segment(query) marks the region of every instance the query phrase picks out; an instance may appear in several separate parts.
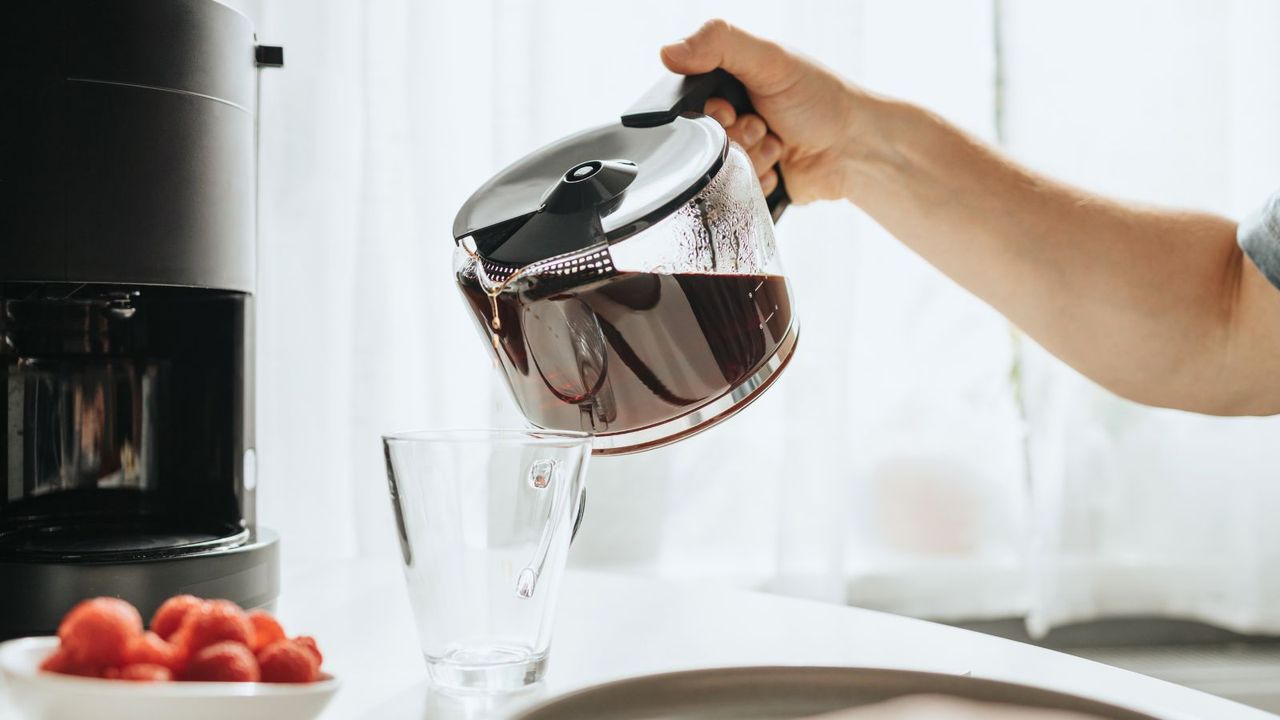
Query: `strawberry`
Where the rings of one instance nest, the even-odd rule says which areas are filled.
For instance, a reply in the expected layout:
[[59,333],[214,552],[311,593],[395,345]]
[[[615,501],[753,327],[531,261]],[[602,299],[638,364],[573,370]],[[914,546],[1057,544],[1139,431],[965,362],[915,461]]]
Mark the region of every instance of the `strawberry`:
[[172,671],[178,670],[183,659],[180,650],[153,632],[149,631],[132,639],[126,649],[123,661],[125,665],[141,664],[161,666]]
[[151,620],[150,630],[163,639],[170,640],[172,636],[179,628],[188,612],[203,605],[204,601],[192,595],[178,595],[168,599],[157,609]]
[[132,663],[119,668],[117,675],[118,679],[129,681],[147,681],[151,682],[172,680],[172,674],[169,668],[160,665],[147,663]]
[[262,681],[273,683],[307,683],[315,681],[319,674],[319,665],[310,648],[298,642],[289,640],[280,640],[264,648],[258,655]]
[[221,641],[205,647],[192,656],[181,679],[191,681],[236,682],[257,682],[260,678],[259,666],[252,652],[243,643],[231,641]]
[[188,612],[181,626],[170,641],[179,648],[179,652],[190,658],[204,648],[223,641],[231,641],[247,646],[251,643],[254,631],[253,626],[242,609],[234,603],[226,600],[211,600]]
[[298,636],[292,639],[307,648],[312,653],[316,660],[317,666],[323,665],[323,656],[314,637],[308,636]]
[[142,633],[142,621],[138,611],[129,603],[118,598],[100,597],[80,602],[65,616],[58,630],[62,650],[67,653],[70,663],[79,667],[97,667],[116,666],[122,664],[127,645],[135,637]]
[[262,610],[255,610],[248,613],[248,618],[254,630],[250,647],[255,653],[277,641],[286,638],[285,632],[279,622],[270,614]]
[[323,657],[314,638],[302,635],[289,640],[279,622],[269,613],[259,610],[247,614],[236,604],[226,600],[204,601],[189,594],[168,599],[153,615],[150,632],[143,632],[141,617],[131,604],[113,597],[96,598],[77,604],[64,618],[59,629],[60,646],[39,664],[42,671],[90,677],[154,682],[178,679],[196,681],[303,683],[318,680]]
[[59,648],[41,662],[39,669],[48,672],[86,677],[98,677],[101,673],[99,667],[80,665],[73,661],[69,653],[64,648]]

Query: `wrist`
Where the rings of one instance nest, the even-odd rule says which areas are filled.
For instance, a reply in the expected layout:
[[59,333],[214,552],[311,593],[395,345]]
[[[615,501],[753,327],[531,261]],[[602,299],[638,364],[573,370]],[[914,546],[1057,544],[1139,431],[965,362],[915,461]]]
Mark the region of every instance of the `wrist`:
[[839,152],[843,172],[842,195],[853,202],[865,197],[869,186],[878,187],[899,182],[921,154],[920,148],[928,142],[929,130],[934,125],[928,112],[910,103],[874,94],[858,88],[852,88],[849,94],[847,128]]

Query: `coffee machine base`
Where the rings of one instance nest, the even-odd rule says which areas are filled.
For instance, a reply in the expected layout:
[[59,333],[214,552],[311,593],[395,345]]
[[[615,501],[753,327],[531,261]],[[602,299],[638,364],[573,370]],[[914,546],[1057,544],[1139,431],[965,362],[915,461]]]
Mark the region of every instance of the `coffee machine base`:
[[55,634],[61,618],[74,604],[87,597],[110,596],[122,598],[134,604],[147,619],[168,596],[186,593],[201,597],[229,599],[246,608],[272,607],[279,593],[280,581],[279,537],[272,531],[260,526],[248,541],[238,546],[164,558],[107,562],[36,562],[0,561],[0,620],[0,640],[24,636]]

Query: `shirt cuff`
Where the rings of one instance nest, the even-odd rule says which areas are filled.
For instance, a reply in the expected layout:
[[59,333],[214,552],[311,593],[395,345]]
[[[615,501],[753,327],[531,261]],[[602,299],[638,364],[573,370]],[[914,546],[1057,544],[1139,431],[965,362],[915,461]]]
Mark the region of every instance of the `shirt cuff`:
[[1241,222],[1238,228],[1238,243],[1242,249],[1273,285],[1280,289],[1280,193],[1277,193],[1260,209]]

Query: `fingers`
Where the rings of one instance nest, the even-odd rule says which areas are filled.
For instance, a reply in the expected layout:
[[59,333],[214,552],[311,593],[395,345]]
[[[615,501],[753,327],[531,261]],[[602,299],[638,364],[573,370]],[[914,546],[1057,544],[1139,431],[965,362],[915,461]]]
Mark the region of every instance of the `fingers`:
[[703,73],[721,67],[738,78],[753,93],[768,95],[784,90],[792,81],[794,59],[778,45],[762,39],[733,26],[721,19],[714,19],[707,22],[691,36],[662,48],[661,57],[668,69],[681,74]]
[[[672,71],[685,74],[703,73],[721,67],[737,77],[753,95],[768,95],[783,91],[793,83],[795,72],[795,59],[776,44],[760,39],[721,20],[709,20],[694,34],[683,40],[663,47],[661,53],[664,64]],[[778,175],[774,169],[782,155],[782,143],[776,135],[771,134],[764,120],[756,114],[738,115],[726,100],[711,97],[704,106],[704,112],[725,127],[728,135],[746,150],[766,196],[778,186]]]
[[763,140],[768,130],[767,126],[763,119],[753,113],[737,117],[736,122],[725,130],[730,137],[745,148],[751,148]]
[[737,119],[737,114],[733,107],[727,100],[717,97],[711,97],[706,103],[703,110],[704,114],[712,117],[724,127],[727,128],[731,127]]
[[778,176],[776,171],[771,169],[763,175],[758,178],[762,189],[763,194],[767,197],[775,190],[778,184]]
[[748,149],[748,154],[758,176],[762,177],[778,163],[781,155],[781,143],[774,135],[768,135],[757,145]]
[[777,176],[773,169],[780,159],[782,152],[782,141],[775,135],[768,132],[768,127],[762,118],[754,114],[746,114],[737,117],[736,121],[726,127],[726,133],[736,142],[745,149],[767,195],[777,183]]

